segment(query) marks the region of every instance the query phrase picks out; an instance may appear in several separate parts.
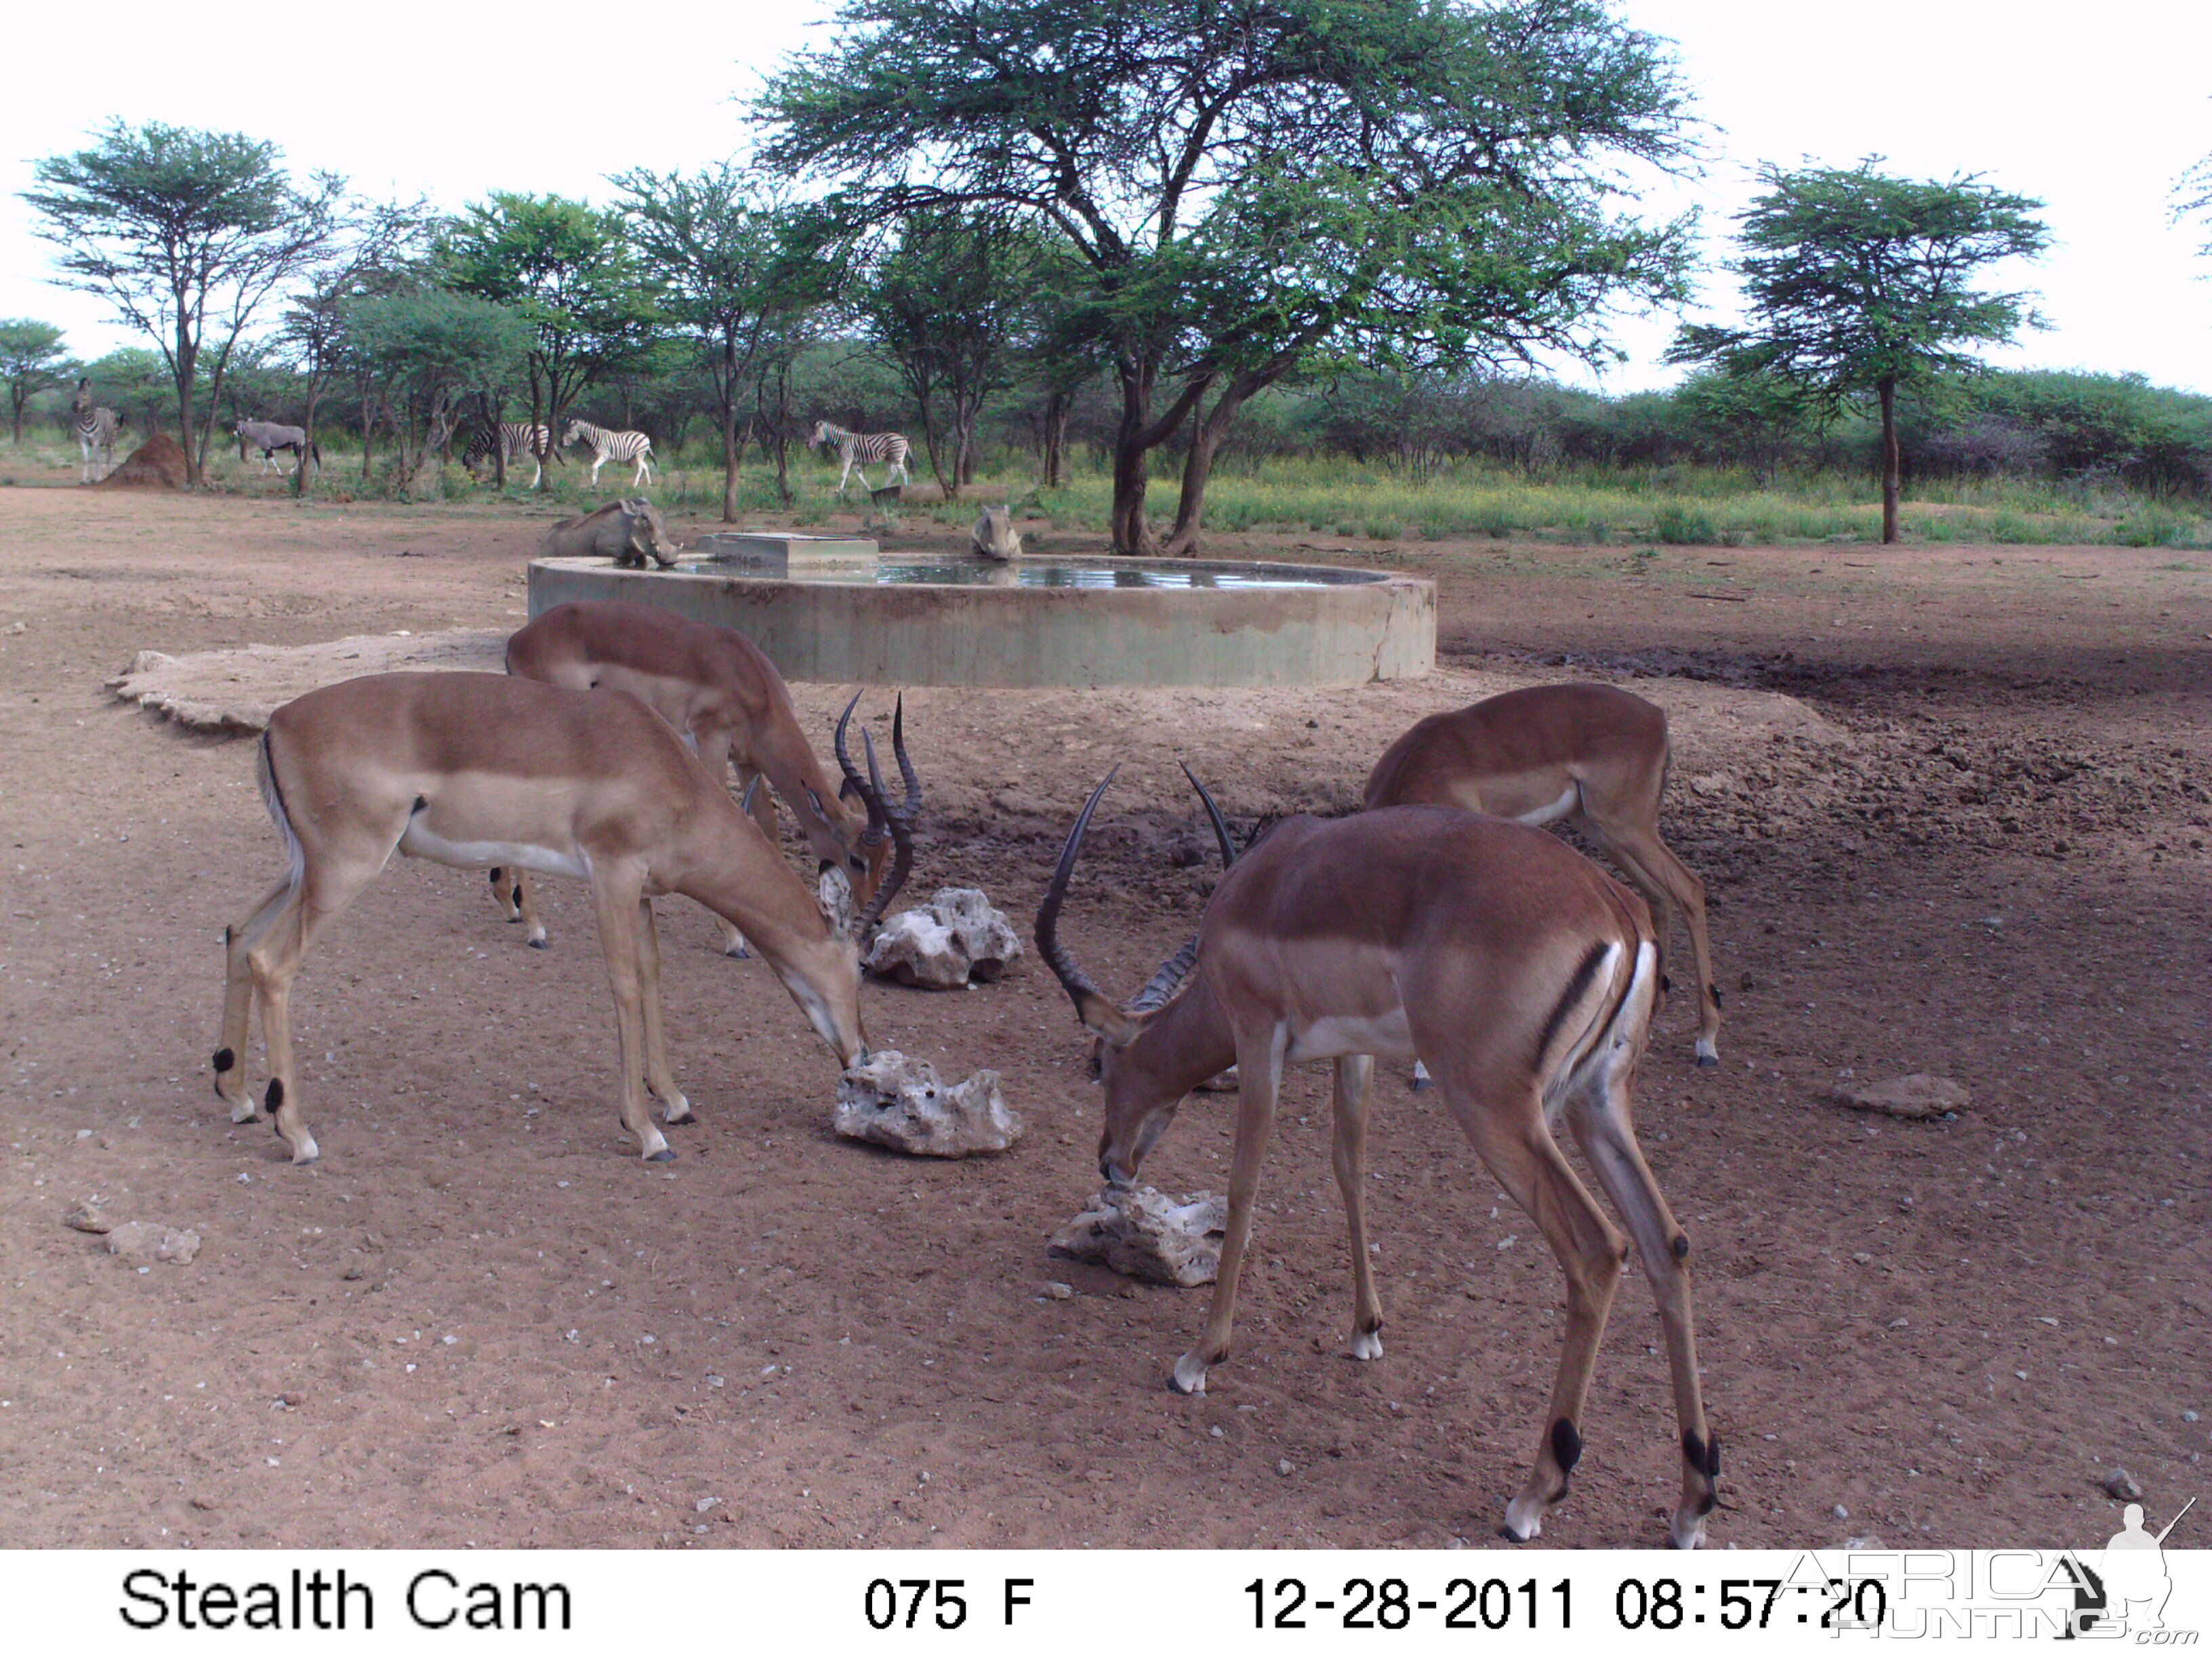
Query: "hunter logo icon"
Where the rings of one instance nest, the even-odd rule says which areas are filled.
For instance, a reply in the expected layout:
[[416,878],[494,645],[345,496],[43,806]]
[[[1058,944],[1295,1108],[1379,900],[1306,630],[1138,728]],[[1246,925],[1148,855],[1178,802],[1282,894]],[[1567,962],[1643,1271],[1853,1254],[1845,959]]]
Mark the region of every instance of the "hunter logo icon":
[[2062,1559],[2058,1571],[2072,1586],[2074,1607],[2066,1632],[2060,1639],[2073,1639],[2104,1623],[2106,1635],[2164,1631],[2162,1613],[2172,1592],[2172,1581],[2163,1557],[2162,1544],[2197,1501],[2192,1496],[2164,1529],[2154,1535],[2144,1528],[2142,1506],[2130,1502],[2123,1510],[2123,1528],[2106,1542],[2100,1561],[2094,1567],[2069,1554]]

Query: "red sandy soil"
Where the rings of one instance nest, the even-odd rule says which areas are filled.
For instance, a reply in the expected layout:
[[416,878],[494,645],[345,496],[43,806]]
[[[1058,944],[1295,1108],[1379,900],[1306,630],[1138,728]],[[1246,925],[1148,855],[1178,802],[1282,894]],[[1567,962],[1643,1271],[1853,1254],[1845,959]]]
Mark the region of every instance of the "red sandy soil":
[[[220,1001],[220,933],[280,868],[246,739],[189,733],[103,689],[136,653],[520,623],[522,564],[543,524],[509,507],[436,509],[0,489],[0,868],[9,919],[0,952],[0,1546],[1486,1546],[1534,1447],[1560,1328],[1558,1269],[1428,1097],[1380,1079],[1369,1208],[1389,1325],[1382,1362],[1351,1361],[1346,1247],[1328,1157],[1326,1067],[1297,1068],[1270,1159],[1234,1353],[1194,1400],[1162,1387],[1208,1295],[1140,1285],[1047,1255],[1046,1240],[1094,1192],[1098,1107],[1067,1001],[1035,961],[969,994],[865,990],[873,1041],[1002,1074],[1028,1137],[1000,1158],[915,1162],[830,1134],[834,1064],[763,967],[720,957],[706,917],[671,900],[663,929],[677,1066],[702,1121],[673,1130],[678,1164],[641,1164],[616,1129],[609,997],[581,890],[544,883],[554,948],[524,951],[471,874],[398,860],[309,957],[294,1004],[319,1164],[293,1169],[264,1123],[233,1127],[209,1087]],[[908,728],[933,793],[915,890],[981,884],[1024,928],[1073,809],[1105,766],[1125,757],[1062,928],[1096,978],[1127,994],[1191,929],[1211,878],[1174,757],[1191,757],[1237,816],[1350,806],[1382,744],[1419,713],[1534,679],[1626,678],[1677,713],[1669,842],[1708,882],[1727,1020],[1717,1071],[1690,1065],[1686,998],[1664,1010],[1638,1090],[1644,1144],[1691,1237],[1707,1400],[1726,1449],[1716,1545],[2094,1543],[2116,1528],[2106,1472],[2132,1470],[2156,1525],[2206,1485],[2212,1316],[2206,1103],[2212,592],[2206,555],[2095,548],[1618,549],[1478,542],[1306,550],[1435,577],[1445,673],[1417,685],[1267,695],[910,692]],[[1651,1298],[1633,1272],[1618,1297],[1582,1429],[1589,1449],[1547,1543],[1652,1547],[1675,1486],[1674,1431]],[[1171,1194],[1224,1183],[1231,1098],[1195,1097],[1144,1171]],[[1833,1087],[1912,1071],[1960,1079],[1975,1103],[1952,1121],[1902,1123],[1834,1105]],[[198,1259],[137,1269],[62,1219],[95,1196],[112,1216],[197,1230]],[[1248,537],[1213,552],[1296,555],[1295,538]],[[798,688],[816,730],[837,689]]]

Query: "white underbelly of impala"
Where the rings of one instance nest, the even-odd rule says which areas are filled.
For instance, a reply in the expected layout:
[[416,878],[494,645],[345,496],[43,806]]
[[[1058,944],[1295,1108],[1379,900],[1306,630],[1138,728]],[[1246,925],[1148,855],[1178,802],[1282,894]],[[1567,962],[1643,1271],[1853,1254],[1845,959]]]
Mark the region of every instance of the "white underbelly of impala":
[[1389,1060],[1413,1058],[1408,1023],[1402,1006],[1378,1016],[1328,1016],[1316,1020],[1293,1034],[1285,1058],[1293,1060],[1314,1060],[1360,1053]]
[[586,864],[575,852],[552,848],[525,842],[448,840],[426,829],[419,814],[410,820],[398,845],[403,854],[457,867],[475,868],[514,866],[537,873],[583,879],[589,875]]

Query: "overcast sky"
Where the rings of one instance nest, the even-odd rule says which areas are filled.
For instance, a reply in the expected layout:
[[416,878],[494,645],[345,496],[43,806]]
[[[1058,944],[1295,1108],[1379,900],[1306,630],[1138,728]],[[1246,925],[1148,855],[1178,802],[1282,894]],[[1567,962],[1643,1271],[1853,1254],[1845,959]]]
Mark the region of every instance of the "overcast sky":
[[[497,188],[607,198],[605,174],[638,167],[690,169],[744,147],[737,95],[809,39],[830,7],[816,0],[615,6],[422,4],[185,10],[125,0],[92,9],[48,3],[26,7],[9,28],[14,82],[0,105],[0,317],[32,316],[65,326],[73,351],[91,357],[130,339],[98,304],[48,283],[51,255],[20,198],[36,158],[81,148],[110,116],[239,131],[276,142],[295,169],[332,168],[369,193],[428,196],[449,209]],[[2212,394],[2212,264],[2195,252],[2212,226],[2167,223],[2174,179],[2212,144],[2212,8],[2202,0],[2112,0],[2093,6],[1877,0],[1812,9],[1755,0],[1625,0],[1629,21],[1675,43],[1715,152],[1702,181],[1654,190],[1645,199],[1655,215],[1699,208],[1716,265],[1763,161],[1847,166],[1875,153],[1899,176],[1948,179],[1961,172],[2043,201],[2055,246],[2041,262],[1992,271],[1991,283],[2034,289],[2051,328],[1993,357],[2001,365],[2142,372],[2156,382]],[[1677,318],[1628,319],[1613,333],[1632,360],[1603,382],[1616,392],[1669,383],[1679,374],[1657,362]],[[1729,279],[1716,268],[1703,279],[1704,320],[1733,315]]]

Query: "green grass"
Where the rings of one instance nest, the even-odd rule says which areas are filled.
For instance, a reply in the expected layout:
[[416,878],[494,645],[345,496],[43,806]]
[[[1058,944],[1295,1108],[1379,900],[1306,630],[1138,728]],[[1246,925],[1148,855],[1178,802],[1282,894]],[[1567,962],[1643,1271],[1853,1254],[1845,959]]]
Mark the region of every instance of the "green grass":
[[[1343,459],[1275,459],[1259,463],[1231,454],[1216,471],[1206,491],[1206,528],[1369,542],[1541,541],[1569,545],[1733,545],[1880,539],[1881,515],[1871,479],[1834,474],[1794,476],[1764,483],[1737,470],[1697,468],[1560,468],[1537,477],[1490,462],[1461,462],[1419,482]],[[2108,544],[2187,550],[2212,547],[2212,514],[2195,502],[2034,482],[1965,480],[1931,483],[1910,493],[1901,507],[1905,540],[1922,544]],[[926,467],[908,492],[904,512],[944,526],[964,526],[980,502],[1007,501],[1063,532],[1105,533],[1110,522],[1110,477],[1102,465],[1074,472],[1061,489],[1041,491],[1027,455],[1003,455],[957,501],[939,503]],[[837,499],[835,466],[795,449],[788,474],[794,500],[784,502],[769,468],[750,456],[739,476],[739,514],[814,526],[870,507],[857,484]],[[693,515],[718,515],[722,495],[719,458],[702,442],[672,457],[647,492],[666,509]],[[574,511],[628,492],[627,475],[605,471],[597,490],[586,488],[586,467],[556,466],[551,491],[541,495],[512,481],[503,498],[515,507]],[[359,452],[337,439],[324,443],[325,464],[314,493],[373,498],[392,495],[389,450],[383,451],[366,486],[360,477]],[[210,459],[213,485],[248,494],[278,495],[289,485],[217,447]],[[1170,458],[1158,459],[1148,499],[1152,523],[1164,530],[1174,510],[1179,480]],[[452,465],[446,474],[446,501],[491,504],[495,492]],[[76,456],[27,442],[21,457],[34,466],[76,469]]]

